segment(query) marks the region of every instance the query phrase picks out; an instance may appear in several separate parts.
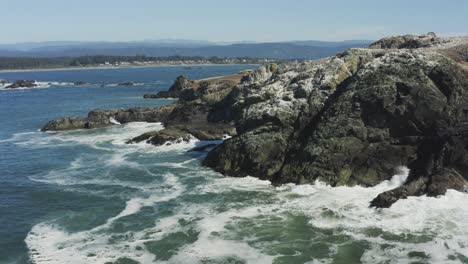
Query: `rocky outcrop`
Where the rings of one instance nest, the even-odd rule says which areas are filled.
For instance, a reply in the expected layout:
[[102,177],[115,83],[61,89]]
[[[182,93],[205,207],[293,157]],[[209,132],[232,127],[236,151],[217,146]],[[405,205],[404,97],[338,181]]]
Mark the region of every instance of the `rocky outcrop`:
[[78,117],[67,117],[61,119],[53,120],[49,121],[41,130],[42,131],[60,131],[76,129],[82,129],[86,128],[86,124],[87,122],[86,118]]
[[131,86],[136,85],[132,82],[122,82],[124,83],[119,83],[118,86]]
[[422,35],[411,35],[395,36],[384,38],[370,45],[370,48],[379,49],[412,49],[432,47],[438,45],[442,44],[444,42],[441,38],[437,37],[435,33],[430,32],[430,33]]
[[1,79],[0,80],[0,85],[4,85],[8,83],[8,81]]
[[442,49],[442,53],[443,52],[456,61],[461,62],[468,63],[468,39],[465,44],[456,45],[452,47],[450,47],[446,49]]
[[[149,132],[128,141],[127,143],[137,143],[143,141],[155,145],[162,145],[168,143],[175,143],[187,141],[191,138],[195,138],[201,140],[221,140],[227,135],[231,136],[236,134],[236,130],[231,122],[227,122],[210,118],[210,114],[216,111],[214,105],[221,107],[224,105],[223,100],[240,81],[246,73],[240,73],[235,75],[196,80],[191,80],[183,76],[179,76],[169,90],[163,94],[169,97],[179,97],[178,103],[169,115],[164,123],[165,129],[158,131]],[[144,98],[161,98],[162,92],[156,95],[145,95]]]
[[[424,149],[428,142],[446,142],[441,139],[444,131],[464,131],[464,122],[468,122],[468,75],[461,65],[436,50],[419,48],[439,43],[435,36],[411,38],[405,36],[395,39],[385,39],[373,45],[371,49],[353,49],[333,57],[317,61],[282,66],[273,72],[263,68],[250,76],[265,76],[258,78],[252,78],[234,89],[224,100],[226,110],[213,116],[218,119],[235,122],[238,135],[226,141],[208,154],[204,164],[224,174],[241,177],[248,175],[270,180],[276,184],[289,182],[298,183],[309,183],[320,180],[332,185],[354,185],[373,186],[392,177],[395,169],[400,166],[409,166],[412,171],[407,183],[399,189],[381,196],[372,205],[383,206],[394,200],[410,195],[436,195],[445,193],[447,188],[463,190],[468,176],[463,166],[465,160],[466,146],[465,139],[449,133],[450,141],[458,144],[439,143],[444,154],[436,149]],[[423,169],[435,163],[440,164],[432,169]]]
[[146,94],[145,93],[144,98],[150,98],[154,99],[161,98],[179,98],[179,96],[183,90],[190,90],[197,89],[198,87],[197,83],[194,81],[189,79],[184,76],[178,76],[175,81],[169,89],[168,91],[161,91],[156,94]]
[[[209,152],[203,164],[227,175],[241,177],[248,175],[269,180],[274,184],[291,183],[312,183],[319,179],[333,186],[348,185],[374,186],[392,177],[399,166],[407,166],[411,172],[405,184],[398,188],[381,194],[371,202],[370,206],[387,207],[399,199],[414,195],[442,195],[449,189],[466,190],[468,175],[468,70],[463,60],[455,59],[446,51],[467,44],[442,40],[433,34],[419,36],[392,37],[378,41],[369,48],[353,49],[321,60],[281,65],[269,64],[245,75],[237,81],[216,78],[193,81],[181,76],[168,92],[180,98],[177,104],[161,108],[131,110],[125,109],[92,111],[84,121],[87,128],[106,126],[115,121],[122,123],[133,121],[163,122],[166,129],[149,132],[132,139],[127,143],[146,142],[156,145],[184,142],[194,138],[202,140],[218,140],[227,135],[233,136]],[[75,120],[78,127],[81,121]]]
[[6,86],[5,88],[11,89],[20,88],[30,88],[35,87],[37,86],[36,81],[32,80],[18,80],[16,81],[10,85]]
[[234,75],[210,78],[199,80],[192,80],[180,75],[169,89],[168,91],[162,91],[155,94],[145,94],[144,98],[150,99],[169,98],[178,98],[180,103],[192,102],[208,104],[213,104],[220,101],[230,93],[233,87],[239,84],[241,80],[247,73],[242,71],[241,73]]
[[167,117],[164,123],[165,129],[158,131],[152,131],[139,136],[128,141],[127,143],[138,143],[142,141],[158,146],[165,144],[165,142],[179,143],[194,138],[201,140],[222,140],[227,135],[231,136],[236,134],[236,131],[233,125],[229,123],[217,122],[210,122],[208,119],[208,114],[212,109],[210,105],[204,104],[188,103],[186,104],[180,104],[175,107]]
[[167,128],[159,131],[155,131],[147,132],[126,142],[127,144],[138,143],[144,141],[147,143],[157,146],[175,144],[175,143],[188,142],[193,138],[190,134],[184,131],[177,129]]
[[147,143],[157,146],[178,143],[187,142],[191,139],[196,139],[205,141],[222,140],[228,135],[236,135],[233,126],[222,124],[208,123],[203,125],[180,125],[170,126],[158,131],[150,131],[127,141],[128,144],[137,143],[145,141]]
[[98,110],[94,110],[89,113],[87,118],[79,118],[75,117],[69,118],[65,118],[49,121],[40,131],[59,131],[77,129],[89,129],[109,126],[121,123],[121,124],[131,122],[166,122],[169,115],[174,109],[175,105],[170,105],[168,106],[149,108],[139,108]]

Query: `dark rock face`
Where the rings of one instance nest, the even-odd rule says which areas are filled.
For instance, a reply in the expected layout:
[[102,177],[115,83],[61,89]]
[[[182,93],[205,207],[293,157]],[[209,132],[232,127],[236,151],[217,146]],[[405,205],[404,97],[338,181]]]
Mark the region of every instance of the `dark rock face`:
[[4,85],[8,83],[6,80],[0,79],[0,85]]
[[78,81],[73,83],[75,86],[79,86],[87,84],[86,82],[82,81]]
[[456,131],[444,131],[440,134],[427,137],[419,143],[417,159],[410,163],[409,167],[411,171],[408,180],[406,184],[393,190],[388,191],[381,194],[371,201],[371,206],[378,207],[389,207],[399,199],[403,199],[411,196],[427,194],[429,196],[436,196],[445,194],[448,189],[453,189],[459,191],[468,191],[468,185],[467,179],[468,171],[468,161],[466,136],[459,133],[468,133],[467,129],[463,128]]
[[[286,66],[270,74],[268,70],[262,69],[251,76],[266,76],[262,78],[254,78],[233,90],[224,100],[230,110],[214,115],[217,119],[234,121],[239,135],[226,141],[208,154],[204,164],[224,174],[241,177],[248,175],[270,180],[274,183],[311,183],[318,179],[335,186],[342,185],[354,185],[373,186],[392,177],[395,169],[400,166],[407,166],[412,170],[407,184],[376,199],[372,206],[389,206],[395,201],[406,196],[426,194],[433,195],[443,194],[449,188],[464,190],[468,174],[464,167],[465,162],[466,144],[464,140],[450,134],[468,120],[468,75],[461,65],[433,50],[419,49],[392,50],[372,49],[354,49],[327,59]],[[433,142],[440,142],[437,149],[425,149],[426,145],[438,145]],[[444,133],[450,135],[449,143],[441,139]],[[429,164],[441,164],[433,168]],[[417,38],[424,43],[425,38]]]
[[35,81],[33,80],[18,80],[16,81],[10,85],[5,88],[7,88],[11,89],[20,88],[27,88],[36,87],[37,85]]
[[441,38],[437,37],[435,33],[430,32],[430,33],[423,35],[411,35],[395,36],[382,39],[370,45],[370,48],[383,49],[411,49],[424,48],[434,46],[443,43],[443,41]]

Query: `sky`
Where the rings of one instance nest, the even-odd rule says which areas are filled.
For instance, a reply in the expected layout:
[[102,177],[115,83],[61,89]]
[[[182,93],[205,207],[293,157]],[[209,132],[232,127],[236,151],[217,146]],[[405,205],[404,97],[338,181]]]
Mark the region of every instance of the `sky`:
[[350,40],[360,39],[373,40],[389,35],[416,33],[436,32],[444,36],[461,35],[468,35],[468,0],[234,0],[99,0],[0,0],[0,43],[36,42],[47,41],[130,41],[162,39],[188,39],[231,42],[236,41],[248,41],[269,42],[293,40]]

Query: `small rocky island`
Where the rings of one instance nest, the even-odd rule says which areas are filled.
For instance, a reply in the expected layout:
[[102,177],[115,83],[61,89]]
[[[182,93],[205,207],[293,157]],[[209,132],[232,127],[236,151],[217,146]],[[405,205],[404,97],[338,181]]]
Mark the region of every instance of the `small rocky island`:
[[[24,88],[28,88],[37,87],[38,86],[36,81],[32,80],[17,80],[11,84],[6,86],[5,88],[8,89]],[[4,85],[8,83],[8,82],[4,80],[0,80],[0,84]]]
[[42,131],[101,127],[134,121],[163,122],[165,129],[146,133],[128,141],[129,144],[144,141],[156,145],[188,140],[193,137],[203,140],[220,140],[226,135],[233,136],[209,152],[203,164],[228,176],[241,177],[249,175],[270,181],[274,184],[291,183],[310,183],[320,180],[334,186],[349,185],[374,186],[392,177],[399,166],[406,166],[411,170],[405,185],[381,194],[369,203],[376,207],[389,207],[399,199],[426,194],[432,196],[443,195],[448,188],[466,192],[468,184],[468,38],[442,39],[431,33],[425,35],[410,35],[385,38],[366,48],[351,49],[326,59],[281,65],[265,65],[252,72],[246,72],[230,77],[195,80],[179,77],[169,91],[145,96],[145,98],[179,98],[176,104],[155,108],[143,108],[96,110],[90,112],[87,118],[75,117],[53,120],[43,127]]

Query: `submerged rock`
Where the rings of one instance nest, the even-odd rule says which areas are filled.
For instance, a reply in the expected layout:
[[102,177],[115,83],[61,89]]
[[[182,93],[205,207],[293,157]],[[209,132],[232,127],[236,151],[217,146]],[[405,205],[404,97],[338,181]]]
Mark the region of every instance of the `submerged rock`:
[[11,89],[20,88],[27,88],[36,87],[37,85],[36,81],[32,80],[18,80],[16,81],[10,85],[6,86],[5,88]]

